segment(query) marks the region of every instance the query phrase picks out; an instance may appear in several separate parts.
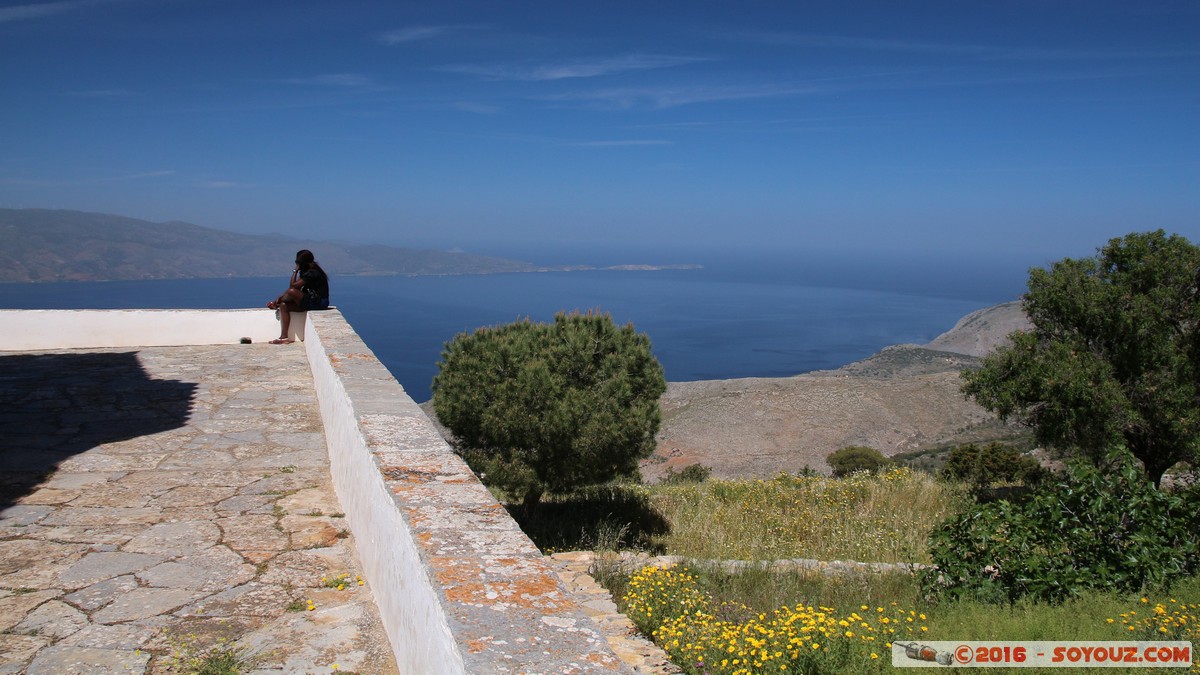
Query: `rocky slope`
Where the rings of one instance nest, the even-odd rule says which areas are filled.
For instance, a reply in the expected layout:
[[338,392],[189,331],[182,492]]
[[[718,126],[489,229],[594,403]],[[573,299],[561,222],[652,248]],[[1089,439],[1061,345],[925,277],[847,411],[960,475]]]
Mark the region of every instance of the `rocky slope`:
[[978,363],[978,357],[1001,345],[1012,330],[1029,326],[1017,302],[989,307],[964,317],[955,327],[925,346],[905,345],[890,347],[869,358],[832,371],[822,371],[784,378],[760,378],[670,383],[662,402],[664,418],[655,454],[642,465],[644,479],[653,481],[672,469],[698,463],[711,467],[715,477],[769,477],[781,471],[795,472],[807,467],[828,472],[825,456],[846,445],[868,445],[890,456],[901,452],[1012,436],[1020,429],[1003,423],[961,395],[959,372]]
[[1027,330],[1032,325],[1021,309],[1019,300],[978,310],[971,313],[959,320],[951,330],[939,336],[925,346],[930,349],[938,350],[980,357],[986,355],[1002,344],[1007,344],[1007,335],[1017,330]]

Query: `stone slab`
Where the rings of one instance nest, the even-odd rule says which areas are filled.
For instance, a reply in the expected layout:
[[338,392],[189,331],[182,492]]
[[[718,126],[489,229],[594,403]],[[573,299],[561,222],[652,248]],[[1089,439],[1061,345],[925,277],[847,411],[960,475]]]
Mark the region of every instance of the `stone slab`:
[[26,670],[27,675],[137,675],[145,672],[150,659],[150,654],[133,650],[119,650],[69,646],[51,646],[41,650]]

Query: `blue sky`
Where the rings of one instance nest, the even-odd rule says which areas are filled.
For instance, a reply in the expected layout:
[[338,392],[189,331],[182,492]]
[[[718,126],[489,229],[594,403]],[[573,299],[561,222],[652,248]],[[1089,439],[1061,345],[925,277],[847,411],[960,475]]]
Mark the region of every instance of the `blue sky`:
[[1200,242],[1200,6],[1195,0],[916,2],[493,2],[162,0],[61,0],[0,6],[0,205],[101,211],[157,221],[176,219],[229,230],[517,255],[551,246],[606,250],[873,252],[898,255],[920,250],[965,258],[1012,255],[1026,260],[1088,254],[1110,237],[1160,227]]

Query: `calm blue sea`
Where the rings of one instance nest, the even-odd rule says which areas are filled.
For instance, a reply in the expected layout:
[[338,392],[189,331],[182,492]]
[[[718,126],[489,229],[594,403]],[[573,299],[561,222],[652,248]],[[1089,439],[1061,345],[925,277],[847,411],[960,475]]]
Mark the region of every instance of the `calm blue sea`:
[[[982,276],[976,268],[887,271],[876,264],[840,278],[831,270],[731,263],[692,270],[636,271],[593,271],[465,276],[417,277],[332,277],[333,302],[375,353],[417,401],[427,400],[442,346],[459,332],[527,317],[544,322],[563,310],[599,308],[647,333],[670,381],[759,376],[784,376],[837,367],[873,354],[888,344],[928,342],[970,311],[1016,298],[1023,290],[1024,271]],[[0,308],[257,308],[281,291],[287,275],[279,278],[36,284],[0,284]]]

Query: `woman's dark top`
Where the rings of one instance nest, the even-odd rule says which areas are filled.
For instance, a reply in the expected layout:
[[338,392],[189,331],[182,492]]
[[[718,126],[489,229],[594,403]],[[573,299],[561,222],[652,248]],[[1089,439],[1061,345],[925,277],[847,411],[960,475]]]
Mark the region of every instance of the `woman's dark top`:
[[329,287],[327,275],[319,267],[311,267],[300,274],[303,286],[304,297],[303,301],[304,309],[311,310],[327,309],[329,305]]

